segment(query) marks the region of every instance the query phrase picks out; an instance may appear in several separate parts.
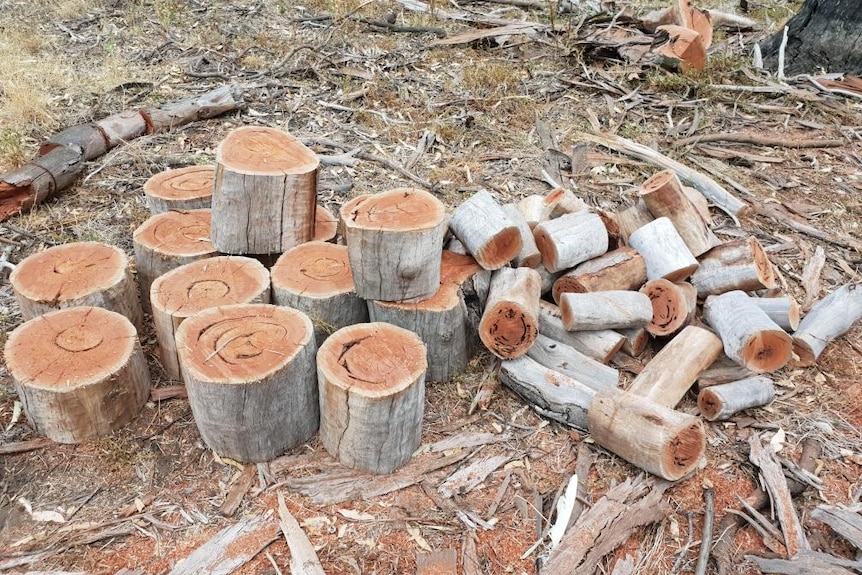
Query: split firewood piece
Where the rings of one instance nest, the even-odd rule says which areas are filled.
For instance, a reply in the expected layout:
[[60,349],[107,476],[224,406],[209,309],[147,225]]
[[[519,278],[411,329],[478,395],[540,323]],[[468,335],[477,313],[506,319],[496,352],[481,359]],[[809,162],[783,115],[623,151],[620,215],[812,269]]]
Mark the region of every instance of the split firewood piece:
[[143,189],[149,210],[153,215],[173,210],[189,210],[211,208],[215,167],[211,166],[189,166],[182,168],[167,170],[154,175],[145,182]]
[[347,247],[321,241],[311,241],[295,247],[282,254],[271,269],[272,301],[277,305],[291,307],[306,313],[310,318],[314,327],[316,341],[319,346],[333,331],[349,325],[368,322],[368,309],[365,301],[356,294],[348,258]]
[[159,276],[182,265],[218,255],[210,241],[211,212],[208,208],[188,211],[166,211],[152,216],[134,231],[133,240],[138,280],[143,308],[147,312],[151,311],[150,298],[150,288],[154,280]]
[[557,188],[549,192],[545,197],[545,204],[552,207],[550,218],[557,218],[564,215],[577,213],[588,212],[590,209],[589,205],[569,190],[561,188]]
[[50,311],[78,306],[92,306],[104,308],[125,315],[138,329],[142,326],[143,316],[128,258],[123,251],[116,247],[98,242],[76,242],[56,246],[29,256],[20,262],[11,273],[10,279],[23,319],[28,320]]
[[542,256],[536,245],[532,230],[521,212],[515,204],[505,204],[501,206],[509,219],[513,223],[518,227],[520,233],[522,246],[520,251],[512,261],[513,265],[517,267],[523,267],[534,268],[541,263]]
[[622,239],[619,223],[617,216],[614,212],[598,209],[594,211],[601,219],[604,225],[608,235],[608,240],[609,250],[615,250],[626,243]]
[[653,308],[649,297],[640,292],[614,290],[588,293],[561,293],[560,306],[564,327],[569,331],[584,331],[608,329],[645,327],[652,320]]
[[398,188],[369,196],[354,206],[349,213],[343,215],[349,259],[357,294],[364,299],[405,302],[425,300],[438,290],[440,283],[440,265],[444,234],[447,226],[445,208],[439,200],[424,190],[408,188]]
[[694,70],[702,71],[705,67],[707,56],[702,37],[697,31],[677,25],[663,25],[656,29],[657,37],[665,42],[658,48],[657,53],[661,58],[660,62],[667,67],[674,69],[679,69],[683,72]]
[[570,346],[584,354],[606,365],[620,349],[625,341],[625,337],[615,331],[607,329],[602,330],[571,332],[567,331],[564,325],[560,308],[548,302],[540,301],[539,312],[539,332],[555,340]]
[[338,231],[339,220],[332,214],[332,212],[323,206],[317,205],[315,215],[315,232],[313,238],[314,241],[330,242],[335,241]]
[[596,393],[590,406],[588,416],[589,431],[593,440],[598,444],[638,467],[665,479],[676,481],[695,469],[705,452],[706,442],[704,425],[699,418],[676,411],[638,395],[617,390],[604,390]]
[[652,336],[661,337],[672,335],[687,325],[691,324],[695,317],[697,306],[697,293],[695,288],[688,282],[674,283],[662,278],[647,282],[640,291],[649,297],[652,303],[653,316],[651,321],[647,324],[646,329]]
[[646,281],[646,266],[643,258],[635,249],[628,247],[622,247],[582,263],[556,280],[553,287],[553,298],[558,304],[561,293],[579,293],[618,290],[635,290],[641,287]]
[[764,376],[755,376],[749,378],[707,387],[700,391],[698,397],[698,406],[703,417],[710,421],[726,420],[738,412],[748,408],[765,406],[773,401],[775,392],[772,380]]
[[699,298],[704,298],[710,295],[718,295],[732,290],[752,291],[774,287],[776,280],[774,271],[760,243],[753,237],[728,242],[712,249],[700,259],[700,267],[691,275],[691,282],[697,290]]
[[732,291],[718,296],[709,296],[704,306],[704,319],[721,337],[726,355],[738,363],[756,373],[770,372],[781,368],[791,359],[793,339],[776,324],[742,291]]
[[161,362],[167,376],[174,380],[182,380],[175,338],[176,330],[184,320],[207,308],[240,303],[270,303],[270,279],[268,270],[259,262],[251,258],[235,256],[217,256],[187,264],[165,273],[154,280],[150,292],[153,319],[160,350]]
[[361,194],[351,199],[341,206],[338,216],[339,224],[339,228],[341,231],[341,243],[346,245],[347,241],[348,230],[346,224],[346,219],[349,218],[356,217],[357,213],[357,207],[363,202],[371,196],[371,194]]
[[679,179],[672,170],[664,170],[654,175],[643,183],[639,195],[644,201],[648,209],[656,218],[663,217],[669,218],[694,257],[700,256],[721,243],[709,228],[709,224],[694,205],[688,198]]
[[855,322],[862,318],[862,284],[848,284],[839,288],[816,304],[802,320],[798,328],[793,334],[793,351],[800,359],[794,363],[801,366],[809,366],[814,364],[828,343],[847,332]]
[[615,369],[597,361],[583,354],[572,347],[552,339],[539,333],[533,346],[528,349],[527,356],[543,366],[579,381],[591,388],[597,390],[619,386],[619,372]]
[[320,392],[321,417],[320,438],[327,451],[345,466],[379,474],[390,473],[406,464],[420,444],[425,392],[426,348],[416,334],[393,325],[376,322],[345,327],[331,335],[320,348],[317,358],[317,370]]
[[625,209],[617,212],[617,222],[619,226],[621,239],[625,244],[629,245],[629,238],[635,231],[651,222],[655,219],[647,208],[643,200],[639,200],[636,204]]
[[283,494],[279,492],[277,498],[281,531],[284,536],[291,554],[290,561],[290,571],[292,575],[325,575],[325,572],[313,546],[294,516],[287,509]]
[[531,195],[521,199],[517,204],[517,207],[523,216],[525,220],[532,230],[537,224],[550,218],[554,205],[546,202],[546,196],[536,195]]
[[315,216],[317,197],[317,175],[319,164],[316,154],[288,133],[272,128],[256,126],[246,126],[233,130],[219,145],[216,152],[216,168],[212,202],[212,242],[218,251],[231,254],[271,254],[282,253],[294,246],[311,240],[314,236]]
[[752,302],[765,312],[776,324],[786,331],[791,332],[795,331],[799,327],[801,313],[799,304],[792,296],[784,296],[782,297],[758,297],[752,298]]
[[571,268],[590,259],[604,254],[608,249],[608,233],[602,219],[595,213],[572,213],[538,224],[534,231],[536,243],[542,255],[542,262],[549,271],[554,272]]
[[487,301],[479,328],[479,335],[482,342],[493,354],[502,359],[511,359],[524,355],[535,340],[538,333],[538,317],[541,285],[539,273],[529,268],[503,268],[496,271],[492,277]]
[[671,409],[675,408],[700,375],[705,370],[718,358],[722,351],[722,341],[710,331],[696,326],[688,326],[675,337],[653,358],[633,381],[629,389],[630,394],[644,397],[655,403]]
[[699,264],[690,251],[669,218],[661,217],[644,225],[631,234],[629,238],[629,245],[634,248],[643,256],[646,266],[648,280],[663,278],[673,282],[679,282],[685,280],[697,269]]
[[317,430],[319,423],[319,408],[315,364],[316,347],[312,323],[304,313],[291,308],[262,304],[237,304],[205,309],[184,321],[176,331],[176,346],[194,420],[205,443],[218,454],[242,462],[260,462],[273,459],[310,438]]
[[426,346],[428,365],[426,381],[448,381],[456,374],[465,370],[478,344],[478,320],[481,316],[490,283],[490,272],[481,268],[472,257],[443,250],[441,265],[441,286],[430,299],[414,303],[371,301],[367,302],[371,321],[389,323],[416,333]]
[[486,190],[481,190],[462,203],[455,211],[449,224],[451,230],[483,268],[489,270],[496,270],[506,265],[519,254],[522,248],[520,230],[506,215],[502,208]]
[[618,330],[620,334],[624,336],[625,340],[621,348],[621,351],[633,357],[638,357],[645,349],[650,340],[650,335],[645,326],[641,328],[631,328]]
[[501,382],[527,401],[544,416],[564,424],[583,430],[587,429],[587,414],[596,391],[587,385],[568,376],[548,368],[527,356],[502,362],[499,377]]
[[51,312],[26,322],[10,334],[4,349],[5,361],[28,420],[38,432],[57,442],[74,443],[113,432],[127,424],[139,413],[149,396],[150,380],[146,361],[133,324],[124,316],[101,308],[84,306]]

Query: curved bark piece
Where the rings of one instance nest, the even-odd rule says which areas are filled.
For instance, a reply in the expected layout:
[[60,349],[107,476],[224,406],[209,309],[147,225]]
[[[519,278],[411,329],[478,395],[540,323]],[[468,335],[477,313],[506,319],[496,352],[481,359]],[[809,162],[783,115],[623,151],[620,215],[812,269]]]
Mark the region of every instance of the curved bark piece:
[[718,295],[732,290],[753,291],[775,287],[775,274],[766,254],[757,239],[752,237],[725,243],[710,250],[700,260],[700,267],[691,275],[691,282],[697,290],[699,298],[704,298],[710,295]]
[[13,215],[25,212],[52,196],[55,192],[70,186],[83,169],[84,159],[82,148],[76,145],[58,146],[45,155],[20,168],[0,175],[0,222]]
[[562,318],[562,313],[559,307],[548,302],[540,301],[539,306],[539,332],[555,340],[570,346],[584,354],[603,363],[607,364],[620,349],[626,340],[624,336],[612,330],[603,330],[572,332],[566,330]]
[[837,289],[817,303],[802,320],[797,330],[793,334],[793,351],[800,359],[794,363],[801,366],[813,365],[828,343],[847,332],[855,322],[862,318],[862,284],[847,284]]
[[639,292],[613,290],[589,293],[565,293],[561,295],[560,308],[564,325],[567,331],[586,331],[608,329],[645,327],[653,318],[653,308],[649,297]]
[[496,271],[492,277],[487,303],[479,327],[479,335],[482,342],[493,354],[502,359],[513,359],[525,354],[535,340],[538,333],[538,317],[541,283],[538,272],[528,268],[503,268]]
[[764,376],[753,377],[713,386],[707,387],[700,391],[698,398],[698,407],[703,417],[710,421],[726,420],[738,412],[749,408],[767,405],[774,400],[774,387],[771,379]]
[[553,298],[558,304],[561,293],[580,293],[619,290],[635,290],[641,287],[646,281],[646,267],[644,259],[633,247],[622,247],[582,263],[556,280],[553,286]]
[[335,242],[337,236],[339,220],[325,206],[317,205],[315,215],[315,231],[313,241]]
[[539,333],[535,342],[527,352],[527,356],[543,366],[572,378],[595,390],[619,386],[619,371],[595,360],[571,347]]
[[698,262],[693,256],[671,221],[665,217],[661,217],[637,229],[629,238],[629,245],[637,250],[644,258],[647,270],[647,276],[649,280],[664,278],[674,282],[682,281],[689,277],[698,267]]
[[185,211],[189,210],[210,208],[213,194],[214,166],[190,166],[182,168],[167,170],[154,175],[145,182],[143,189],[147,204],[152,215],[174,210]]
[[538,224],[534,230],[535,241],[542,256],[542,262],[549,271],[555,272],[572,267],[603,254],[608,251],[608,233],[601,217],[593,213],[572,213]]
[[646,326],[646,330],[655,337],[662,337],[672,335],[687,325],[691,324],[695,317],[697,306],[697,293],[694,287],[688,283],[674,283],[662,278],[660,278],[646,283],[640,291],[649,297],[652,303],[653,315],[652,319]]
[[522,248],[520,229],[506,215],[502,208],[486,190],[481,190],[462,203],[455,211],[449,224],[451,230],[465,246],[467,250],[484,269],[495,270],[505,266],[519,254]]
[[511,222],[515,224],[518,228],[520,233],[522,246],[520,251],[512,261],[513,265],[517,267],[523,267],[534,268],[541,263],[541,254],[536,245],[532,230],[522,213],[516,205],[512,204],[503,204],[502,208]]

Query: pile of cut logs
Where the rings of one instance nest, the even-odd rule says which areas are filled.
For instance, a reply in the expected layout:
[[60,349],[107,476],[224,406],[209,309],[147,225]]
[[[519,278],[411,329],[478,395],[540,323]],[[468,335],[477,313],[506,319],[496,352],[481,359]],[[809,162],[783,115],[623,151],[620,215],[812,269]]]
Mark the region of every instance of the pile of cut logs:
[[[426,381],[446,381],[465,369],[479,342],[502,360],[499,379],[545,416],[590,433],[595,442],[651,473],[674,481],[693,470],[705,453],[703,419],[674,409],[697,381],[700,415],[712,421],[771,402],[775,390],[767,374],[789,363],[812,365],[828,342],[846,331],[862,314],[862,291],[855,285],[840,287],[802,318],[795,300],[775,290],[775,273],[755,237],[721,243],[711,230],[705,198],[682,185],[672,171],[659,172],[642,185],[638,204],[616,213],[594,210],[569,191],[559,189],[502,206],[485,190],[472,195],[449,216],[440,200],[423,190],[404,188],[357,196],[341,207],[338,219],[317,203],[317,156],[289,134],[272,128],[244,127],[231,132],[218,148],[216,167],[198,166],[164,172],[148,180],[144,192],[153,215],[133,233],[142,308],[153,315],[165,376],[185,383],[194,418],[204,441],[220,455],[245,462],[271,460],[318,432],[326,449],[346,466],[386,474],[405,464],[420,443]],[[87,242],[54,247],[21,261],[10,278],[26,322],[9,336],[4,355],[29,420],[40,432],[59,442],[76,442],[115,430],[131,421],[147,399],[151,380],[137,334],[144,321],[128,258],[116,247]],[[614,357],[640,356],[652,340],[663,346],[623,391],[618,370],[607,365]]]

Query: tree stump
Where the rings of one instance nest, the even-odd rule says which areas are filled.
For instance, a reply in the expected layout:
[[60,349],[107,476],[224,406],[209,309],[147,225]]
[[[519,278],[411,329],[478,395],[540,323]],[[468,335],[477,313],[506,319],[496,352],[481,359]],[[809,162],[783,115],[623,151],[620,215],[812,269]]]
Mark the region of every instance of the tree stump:
[[603,221],[597,214],[583,212],[564,215],[558,218],[539,223],[534,230],[535,241],[542,255],[542,262],[550,272],[554,272],[571,268],[590,259],[604,254],[608,249],[608,233]]
[[311,240],[314,236],[317,195],[317,175],[319,163],[317,156],[297,139],[285,132],[267,127],[246,126],[233,130],[219,145],[216,154],[216,168],[212,202],[212,243],[219,252],[233,254],[271,254],[282,253],[294,246]]
[[628,243],[642,255],[646,264],[648,280],[663,278],[673,282],[683,281],[698,269],[698,262],[694,257],[670,220],[665,217],[661,217],[640,227],[629,236]]
[[647,282],[640,291],[649,297],[652,304],[653,314],[652,319],[646,326],[647,331],[654,336],[661,337],[672,335],[687,325],[691,324],[694,319],[697,308],[697,292],[691,284],[685,282],[674,283],[662,278]]
[[306,314],[290,308],[261,304],[239,304],[206,309],[185,320],[177,329],[176,345],[194,419],[205,443],[219,455],[243,462],[260,462],[273,459],[310,438],[317,430],[319,423],[319,408],[315,364],[316,347],[313,328]]
[[207,308],[240,303],[270,303],[270,279],[268,270],[259,262],[251,258],[235,256],[216,256],[184,265],[155,278],[150,290],[153,318],[160,349],[161,362],[167,376],[174,380],[182,380],[175,339],[176,330],[185,319]]
[[446,231],[446,215],[444,205],[429,193],[419,189],[399,188],[373,195],[356,204],[349,213],[343,215],[349,259],[357,294],[364,299],[405,302],[423,300],[432,296],[439,288],[443,239]]
[[462,203],[455,211],[451,218],[450,228],[483,269],[495,270],[505,266],[519,254],[522,248],[520,230],[507,216],[501,207],[487,191],[481,190]]
[[701,258],[699,268],[691,275],[691,282],[697,290],[699,298],[705,298],[710,295],[718,295],[732,290],[751,291],[773,288],[776,282],[774,271],[760,243],[753,236],[748,238],[725,243],[712,249]]
[[356,295],[346,247],[320,241],[313,241],[292,248],[283,254],[271,269],[272,299],[275,304],[294,308],[307,314],[314,325],[315,338],[318,346],[334,331],[346,326],[368,321],[368,309],[365,301]]
[[161,275],[182,265],[218,255],[210,241],[211,212],[208,208],[188,211],[169,211],[157,214],[151,217],[135,230],[133,238],[138,280],[144,311],[151,312],[150,289],[154,280]]
[[77,443],[96,436],[108,434],[124,426],[138,414],[149,397],[150,379],[145,358],[132,323],[124,316],[101,308],[82,306],[51,312],[26,322],[10,334],[4,349],[6,365],[13,379],[26,416],[38,432],[59,443]]
[[513,204],[505,204],[501,207],[507,216],[518,228],[520,233],[522,246],[520,251],[512,261],[513,265],[517,267],[523,267],[534,268],[541,263],[541,254],[538,249],[534,239],[533,232],[524,216],[517,206]]
[[488,298],[479,328],[479,335],[482,342],[493,354],[502,359],[513,359],[524,355],[534,342],[538,333],[538,317],[541,283],[538,272],[529,268],[503,268],[496,271],[492,276]]
[[419,446],[424,408],[426,360],[426,348],[416,334],[386,323],[367,323],[346,327],[332,334],[321,346],[317,358],[317,366],[321,410],[320,439],[328,452],[346,466],[380,474],[390,473],[404,465]]
[[560,308],[562,315],[563,324],[568,331],[585,331],[609,329],[645,327],[652,320],[653,308],[649,297],[639,292],[615,290],[611,291],[584,293],[567,293],[561,294]]
[[316,206],[315,223],[315,231],[313,241],[334,242],[337,236],[339,220],[328,209],[320,205]]
[[127,257],[120,248],[97,242],[76,242],[53,247],[28,257],[19,263],[10,275],[10,281],[16,296],[23,319],[28,320],[50,311],[79,306],[91,306],[104,308],[124,315],[139,329],[143,322],[141,307]]
[[561,293],[580,293],[617,290],[635,290],[641,287],[646,281],[646,267],[643,257],[634,249],[630,247],[622,247],[590,260],[579,265],[556,280],[553,287],[553,298],[558,304]]
[[143,189],[149,210],[153,215],[175,210],[184,211],[211,208],[215,168],[211,166],[189,166],[183,168],[167,170],[153,176],[145,182]]
[[757,376],[723,384],[707,387],[700,391],[698,398],[698,406],[703,417],[710,421],[726,420],[736,413],[745,409],[764,406],[772,402],[774,398],[774,388],[772,380],[764,376]]
[[539,332],[555,340],[570,346],[584,354],[603,363],[608,363],[624,344],[626,338],[614,330],[603,330],[572,332],[566,330],[562,318],[562,313],[559,307],[544,301],[540,301],[539,312]]

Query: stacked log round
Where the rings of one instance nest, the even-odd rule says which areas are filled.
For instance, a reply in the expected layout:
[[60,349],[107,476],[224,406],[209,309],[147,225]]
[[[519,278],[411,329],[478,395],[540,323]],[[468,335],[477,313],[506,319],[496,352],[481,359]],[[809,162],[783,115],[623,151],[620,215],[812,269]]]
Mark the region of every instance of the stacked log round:
[[166,273],[154,280],[150,291],[153,319],[159,344],[162,365],[168,378],[181,381],[181,374],[175,339],[177,329],[183,321],[198,312],[208,308],[241,303],[270,303],[270,279],[268,270],[255,259],[237,256],[217,256],[187,264]]
[[18,301],[22,317],[27,320],[50,311],[79,306],[91,306],[104,308],[124,315],[139,329],[142,325],[142,312],[127,256],[117,247],[97,242],[77,242],[53,247],[25,258],[10,275],[10,281]]
[[555,272],[573,267],[590,259],[606,253],[608,249],[608,233],[603,221],[597,214],[583,212],[569,214],[538,224],[534,230],[535,241],[542,255],[542,262],[550,272]]
[[512,204],[504,204],[502,208],[506,215],[518,228],[520,233],[522,246],[520,251],[512,261],[513,265],[517,267],[523,267],[534,268],[541,263],[541,255],[536,245],[532,230],[522,213],[516,205]]
[[390,324],[375,322],[346,327],[332,334],[320,347],[317,358],[317,370],[320,394],[320,438],[328,452],[346,466],[380,474],[390,473],[404,465],[420,444],[425,394],[426,348],[416,334]]
[[569,331],[585,331],[624,328],[644,327],[652,320],[653,310],[650,298],[639,292],[614,290],[609,291],[586,293],[565,293],[561,295],[560,308],[564,326]]
[[204,442],[219,455],[243,462],[259,462],[273,459],[310,438],[317,430],[319,423],[319,407],[315,365],[316,346],[311,322],[304,313],[290,308],[261,304],[238,304],[205,309],[184,321],[176,333],[177,349],[193,415]]
[[313,241],[294,247],[283,254],[271,269],[272,299],[275,304],[294,308],[307,314],[313,323],[316,341],[319,346],[331,332],[346,326],[368,321],[368,310],[365,301],[356,295],[346,247],[322,241]]
[[460,205],[453,214],[449,225],[452,231],[478,263],[486,270],[496,270],[506,265],[516,257],[522,249],[521,236],[519,229],[506,215],[502,208],[487,191],[481,190]]
[[161,275],[182,265],[218,255],[210,241],[211,212],[208,208],[188,211],[169,211],[157,214],[151,217],[135,230],[133,238],[138,280],[144,310],[150,312],[150,288],[154,280]]
[[218,146],[216,157],[217,163],[213,188],[212,209],[212,243],[219,252],[232,254],[280,254],[297,245],[313,239],[316,217],[318,157],[289,133],[266,127],[247,126],[233,130]]
[[313,240],[328,242],[335,241],[338,230],[338,219],[325,207],[318,205],[316,209],[315,222],[315,230]]
[[748,238],[725,243],[712,249],[700,259],[700,267],[691,275],[691,282],[697,290],[699,298],[704,298],[710,295],[718,295],[732,290],[751,291],[775,287],[775,273],[760,243],[753,237]]
[[692,254],[671,221],[665,217],[661,217],[642,226],[636,230],[629,236],[628,243],[642,255],[646,264],[648,280],[664,278],[674,282],[682,281],[689,277],[698,267],[698,262]]
[[774,386],[772,380],[764,376],[755,376],[750,378],[708,387],[700,391],[698,398],[698,406],[703,417],[710,421],[726,420],[736,413],[745,409],[767,405],[774,400]]
[[693,322],[697,307],[697,292],[691,284],[685,282],[674,283],[662,278],[647,282],[640,291],[649,297],[652,303],[653,313],[652,319],[646,326],[647,331],[655,337],[663,337],[671,335]]
[[541,278],[535,270],[528,268],[503,268],[496,271],[492,278],[487,303],[479,327],[479,337],[488,350],[501,359],[513,359],[524,355],[533,344],[538,334],[538,318],[541,284]]
[[635,290],[641,287],[646,281],[646,266],[643,258],[635,249],[628,247],[622,247],[590,260],[579,265],[556,280],[553,286],[553,298],[559,304],[560,294],[565,293],[581,293],[614,290]]
[[342,213],[346,234],[348,254],[357,294],[364,299],[405,302],[423,300],[432,296],[439,288],[443,239],[446,231],[447,218],[443,204],[430,193],[417,189],[399,188],[369,196],[351,208],[349,213]]
[[150,379],[145,358],[132,323],[124,316],[101,308],[84,306],[54,311],[28,321],[12,332],[6,343],[4,353],[6,365],[13,379],[26,416],[38,432],[59,443],[75,443],[115,431],[130,422],[139,412],[149,397]]
[[214,174],[215,170],[213,166],[190,166],[182,168],[167,170],[157,174],[148,179],[143,188],[147,204],[152,214],[158,214],[173,210],[179,210],[183,211],[210,208],[212,199]]

